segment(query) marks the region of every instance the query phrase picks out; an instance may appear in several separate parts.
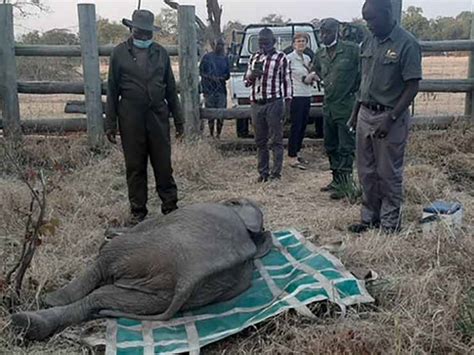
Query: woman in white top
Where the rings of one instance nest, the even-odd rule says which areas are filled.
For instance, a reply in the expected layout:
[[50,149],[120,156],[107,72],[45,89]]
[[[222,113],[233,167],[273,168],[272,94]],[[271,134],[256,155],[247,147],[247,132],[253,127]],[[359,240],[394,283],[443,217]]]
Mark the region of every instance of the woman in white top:
[[305,170],[307,162],[300,156],[300,152],[308,121],[311,101],[311,85],[304,82],[310,82],[307,78],[310,73],[311,59],[308,55],[304,54],[309,38],[306,33],[295,33],[293,40],[293,46],[294,50],[287,57],[290,62],[291,73],[293,89],[293,98],[291,104],[291,130],[289,140],[288,149],[289,163],[291,167],[297,168]]

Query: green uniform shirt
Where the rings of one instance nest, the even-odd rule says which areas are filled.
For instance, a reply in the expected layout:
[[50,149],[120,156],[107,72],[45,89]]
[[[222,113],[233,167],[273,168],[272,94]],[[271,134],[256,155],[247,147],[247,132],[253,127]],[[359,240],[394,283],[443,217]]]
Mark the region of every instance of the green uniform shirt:
[[[157,112],[162,112],[163,105],[167,105],[174,118],[175,126],[179,126],[184,124],[174,76],[172,70],[169,56],[165,48],[156,43],[152,44],[148,50],[137,50],[130,39],[115,47],[110,58],[108,81],[107,105],[105,125],[106,129],[117,129],[117,121],[120,103],[151,109]],[[145,60],[147,65],[143,65]]]
[[362,78],[358,98],[360,102],[370,104],[378,104],[394,108],[398,102],[405,88],[405,82],[412,80],[418,80],[422,79],[421,50],[416,38],[397,24],[394,28],[386,39],[382,41],[374,36],[369,36],[362,46],[361,58]]
[[360,58],[360,50],[359,46],[351,42],[339,41],[336,45],[334,57],[332,58],[328,53],[327,48],[321,48],[316,52],[313,64],[313,69],[324,82],[324,93],[325,97],[324,110],[329,113],[333,119],[348,119],[352,111],[355,100],[355,94],[359,88],[360,78],[359,62]]

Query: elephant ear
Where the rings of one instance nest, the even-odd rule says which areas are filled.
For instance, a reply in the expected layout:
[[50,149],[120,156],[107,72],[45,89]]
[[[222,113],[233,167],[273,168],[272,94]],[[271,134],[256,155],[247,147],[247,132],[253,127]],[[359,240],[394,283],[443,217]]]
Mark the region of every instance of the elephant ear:
[[231,207],[239,216],[242,220],[246,226],[249,231],[253,233],[259,233],[263,231],[263,213],[259,207],[256,203],[250,200],[246,199],[232,199],[225,202],[224,201],[224,205]]

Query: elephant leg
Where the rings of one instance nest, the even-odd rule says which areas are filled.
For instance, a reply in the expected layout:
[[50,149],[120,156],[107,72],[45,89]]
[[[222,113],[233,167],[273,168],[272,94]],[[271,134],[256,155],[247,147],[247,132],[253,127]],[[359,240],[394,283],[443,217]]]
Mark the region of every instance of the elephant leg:
[[[130,305],[122,308],[127,311],[118,311],[105,307],[99,314],[103,317],[124,317],[132,319],[159,321],[170,320],[183,306],[189,299],[193,292],[196,283],[191,280],[181,280],[176,286],[174,290],[171,290],[161,295],[147,295],[154,297],[156,303],[154,307],[149,307],[145,310],[140,306],[134,310]],[[138,291],[129,290],[133,293]],[[166,304],[163,308],[162,306]]]
[[81,300],[65,306],[55,307],[35,312],[25,312],[14,314],[11,319],[13,328],[19,332],[24,333],[25,337],[31,340],[42,340],[47,338],[71,325],[75,325],[98,318],[103,318],[109,314],[121,316],[125,315],[136,319],[143,318],[139,315],[154,314],[164,312],[167,308],[171,301],[172,296],[172,292],[166,292],[159,294],[147,294],[135,290],[125,289],[112,285],[106,285],[95,290]]
[[98,287],[105,282],[105,279],[97,261],[94,264],[78,277],[62,288],[46,295],[44,301],[49,306],[62,306],[70,304],[83,298]]

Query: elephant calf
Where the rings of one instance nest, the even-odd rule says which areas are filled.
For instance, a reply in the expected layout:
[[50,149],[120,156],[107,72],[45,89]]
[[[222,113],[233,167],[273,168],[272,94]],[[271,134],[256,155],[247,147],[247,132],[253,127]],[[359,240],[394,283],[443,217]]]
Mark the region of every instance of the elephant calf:
[[233,298],[247,289],[251,283],[254,258],[263,256],[271,247],[270,233],[264,232],[262,211],[251,200],[241,199],[219,203],[200,203],[181,208],[168,215],[145,221],[114,238],[101,249],[95,262],[80,276],[64,287],[47,295],[45,301],[51,308],[33,312],[23,312],[12,315],[12,325],[29,339],[42,340],[71,325],[103,317],[124,317],[153,320],[168,320],[178,312]]

